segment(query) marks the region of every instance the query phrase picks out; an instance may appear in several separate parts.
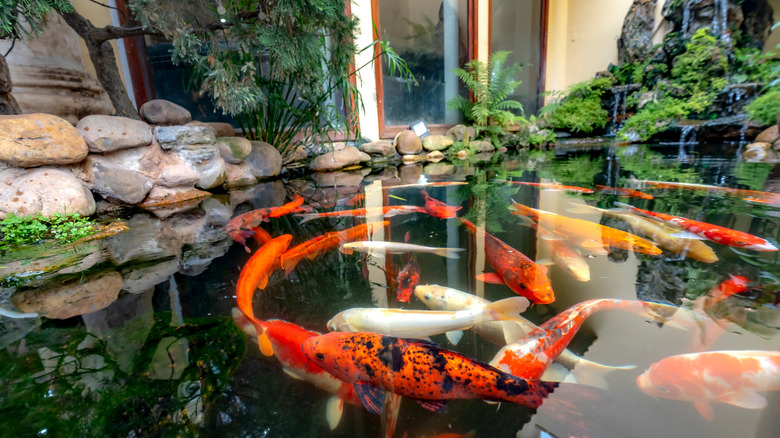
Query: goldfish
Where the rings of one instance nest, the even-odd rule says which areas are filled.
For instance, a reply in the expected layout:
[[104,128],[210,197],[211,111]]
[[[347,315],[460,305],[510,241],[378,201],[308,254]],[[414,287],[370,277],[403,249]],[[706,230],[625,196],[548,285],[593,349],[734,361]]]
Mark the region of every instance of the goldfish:
[[602,248],[609,246],[651,255],[660,255],[663,251],[651,242],[638,236],[593,222],[569,217],[536,209],[517,203],[512,203],[515,210],[512,214],[532,217],[543,226],[566,236],[576,244],[586,248]]
[[547,304],[554,302],[555,298],[550,282],[547,276],[547,268],[534,262],[524,254],[491,235],[482,229],[478,229],[473,223],[463,218],[459,220],[474,234],[480,233],[484,235],[485,249],[485,254],[488,264],[496,270],[495,275],[480,277],[489,280],[494,280],[506,284],[510,289],[536,303]]
[[287,276],[302,258],[307,258],[312,260],[321,254],[336,248],[343,242],[347,242],[355,240],[365,240],[373,231],[374,227],[390,225],[388,221],[361,224],[344,230],[328,232],[309,240],[290,249],[281,256],[280,263]]
[[274,218],[289,214],[297,211],[299,207],[301,207],[305,199],[296,193],[295,199],[288,203],[276,208],[272,208],[272,210],[267,217]]
[[512,402],[535,409],[541,405],[544,399],[558,384],[522,379],[503,372],[489,365],[464,355],[441,348],[429,342],[408,340],[372,333],[334,332],[307,339],[303,342],[303,350],[312,361],[343,381],[353,384],[361,401],[368,411],[378,413],[387,391],[411,398],[426,409],[438,412],[446,412],[446,401],[452,399],[477,399]]
[[637,378],[637,386],[647,394],[654,397],[692,402],[701,416],[709,421],[715,416],[710,402],[718,401],[747,409],[762,409],[767,406],[767,401],[759,392],[780,390],[780,352],[755,350],[731,351],[726,350],[685,354],[668,357],[652,364],[647,371]]
[[701,240],[675,236],[678,230],[661,223],[636,214],[620,210],[610,210],[584,205],[577,205],[576,209],[585,209],[590,212],[600,212],[605,216],[620,220],[628,224],[634,232],[650,238],[659,246],[673,253],[695,259],[705,263],[713,263],[719,260],[713,249]]
[[252,229],[253,233],[252,237],[258,244],[258,246],[261,246],[274,238],[265,230],[259,226]]
[[[551,255],[551,262],[557,265],[565,272],[579,281],[586,282],[590,281],[590,268],[585,259],[572,245],[563,235],[553,232],[542,227],[532,220],[528,219],[530,227],[537,231],[541,245],[547,248],[547,252]],[[544,260],[537,260],[536,263],[545,264]]]
[[464,251],[462,248],[450,248],[434,247],[405,243],[381,241],[357,241],[353,242],[341,243],[340,251],[347,254],[351,254],[354,251],[371,253],[372,255],[391,254],[401,254],[410,252],[421,253],[432,253],[444,257],[454,259],[459,259],[457,252]]
[[420,266],[416,259],[411,256],[402,269],[395,278],[396,300],[400,302],[408,302],[412,293],[420,280]]
[[633,197],[650,200],[655,198],[652,195],[636,190],[628,188],[616,187],[609,187],[601,185],[595,185],[601,193],[617,195],[621,197]]
[[738,276],[730,275],[727,279],[711,289],[705,294],[695,299],[692,304],[694,334],[692,337],[691,349],[694,351],[702,351],[710,346],[721,335],[727,330],[729,321],[725,318],[717,320],[709,317],[706,312],[722,301],[730,296],[747,290],[749,280],[742,276]]
[[456,217],[456,212],[463,207],[456,207],[448,205],[431,197],[426,191],[419,191],[424,198],[425,202],[424,211],[432,216],[442,219]]
[[508,320],[517,319],[520,313],[524,312],[531,303],[524,297],[512,297],[483,306],[466,310],[452,311],[411,310],[388,308],[354,308],[343,311],[334,316],[327,324],[329,331],[372,332],[386,335],[410,338],[423,338],[447,332],[447,337],[453,344],[457,344],[462,335],[462,331],[480,322],[498,320]]
[[604,299],[594,299],[581,302],[560,313],[547,321],[518,341],[502,348],[495,356],[490,364],[501,370],[526,379],[538,379],[543,375],[554,359],[558,357],[571,341],[588,316],[598,311],[608,309],[625,309],[649,318],[658,319],[661,310],[668,306],[656,303],[634,300]]
[[[635,365],[619,366],[608,366],[591,361],[579,356],[565,348],[560,355],[554,360],[566,368],[562,370],[557,367],[549,367],[539,379],[546,381],[566,381],[569,373],[575,378],[577,383],[606,389],[605,375],[612,371],[620,369],[634,369]],[[413,292],[428,308],[435,310],[458,310],[485,307],[490,301],[472,294],[454,289],[437,285],[418,285]],[[495,344],[502,346],[519,341],[529,333],[538,328],[535,324],[519,315],[517,319],[505,321],[493,321],[477,323],[472,328],[478,335]]]
[[248,253],[250,250],[246,244],[246,239],[254,235],[254,228],[273,217],[279,217],[299,210],[304,200],[297,194],[296,198],[292,201],[279,207],[263,208],[250,211],[237,216],[230,221],[226,226],[226,231],[231,237],[235,241],[243,245]]
[[581,187],[575,186],[562,185],[555,183],[542,183],[534,182],[512,181],[502,181],[502,182],[515,184],[522,185],[534,186],[550,190],[561,190],[578,192],[588,194],[594,193],[593,190]]
[[236,286],[237,290],[236,294],[239,308],[250,320],[254,320],[251,303],[251,298],[257,288],[265,289],[270,273],[275,269],[280,266],[280,257],[287,249],[292,239],[292,235],[286,234],[275,238],[265,244],[252,255],[241,270]]
[[740,231],[707,223],[681,217],[645,210],[626,204],[616,202],[615,205],[627,208],[635,212],[673,224],[689,232],[724,245],[758,251],[776,251],[779,249],[766,240],[762,238]]
[[406,214],[417,213],[424,213],[427,211],[419,206],[401,205],[391,206],[364,208],[317,213],[309,213],[298,216],[303,218],[300,224],[316,219],[338,217],[355,217],[378,216],[389,217]]

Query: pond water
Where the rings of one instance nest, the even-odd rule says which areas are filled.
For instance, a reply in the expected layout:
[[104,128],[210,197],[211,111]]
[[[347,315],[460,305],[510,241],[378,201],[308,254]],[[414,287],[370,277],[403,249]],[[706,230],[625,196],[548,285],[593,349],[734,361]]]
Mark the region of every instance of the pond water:
[[[740,230],[777,242],[780,237],[780,206],[717,190],[655,188],[642,180],[683,182],[778,193],[780,173],[774,165],[739,161],[738,145],[670,146],[587,147],[574,145],[547,152],[537,151],[473,161],[308,176],[263,184],[250,189],[216,195],[192,210],[174,213],[120,212],[130,230],[104,239],[63,247],[39,246],[1,255],[0,262],[0,303],[11,312],[37,312],[46,316],[27,318],[0,317],[0,428],[6,436],[221,436],[225,437],[386,436],[384,416],[370,413],[360,406],[345,403],[339,424],[331,431],[326,414],[332,394],[285,373],[276,358],[262,355],[256,340],[236,324],[236,283],[251,254],[229,238],[224,229],[231,217],[256,208],[281,205],[300,193],[315,212],[395,205],[425,205],[421,190],[447,205],[462,207],[457,213],[537,262],[553,259],[548,244],[562,239],[541,238],[523,217],[511,214],[513,202],[630,231],[625,221],[581,205],[612,209],[617,202]],[[556,301],[531,306],[522,316],[539,325],[577,303],[596,298],[639,299],[684,307],[666,322],[622,310],[602,310],[588,317],[569,345],[571,351],[599,364],[636,367],[610,370],[600,380],[584,372],[574,373],[584,384],[562,382],[536,410],[512,403],[489,404],[479,400],[450,400],[447,413],[433,413],[407,398],[401,400],[394,436],[416,437],[474,433],[476,437],[582,437],[737,436],[776,437],[780,426],[779,370],[770,378],[770,390],[745,400],[712,400],[710,419],[690,401],[647,395],[636,381],[651,365],[667,357],[700,351],[743,350],[777,351],[780,346],[780,259],[778,252],[741,249],[707,241],[717,260],[700,261],[665,249],[660,256],[586,244],[575,249],[584,257],[589,277],[576,278],[560,262],[546,265]],[[278,269],[253,299],[254,315],[261,319],[281,318],[310,330],[327,332],[326,323],[339,312],[356,307],[426,308],[413,294],[408,303],[398,303],[389,279],[412,259],[419,263],[420,283],[447,286],[492,300],[518,296],[505,285],[482,282],[475,277],[491,270],[484,235],[471,233],[457,218],[443,219],[418,212],[387,218],[389,225],[375,229],[371,239],[464,249],[456,259],[422,252],[414,255],[329,251],[311,260],[303,259],[287,277]],[[302,223],[302,217],[288,214],[261,224],[272,237],[291,233],[293,246],[329,231],[343,230],[365,222],[364,217],[318,218]],[[455,346],[443,334],[430,337],[439,346],[489,363],[500,348],[468,330]],[[610,190],[581,193],[505,182],[509,180],[585,187],[634,187],[654,198],[625,197]],[[705,295],[732,276],[743,276],[748,283],[734,295],[692,311]],[[681,367],[677,384],[689,383],[695,371]],[[725,379],[741,386],[747,367]],[[449,185],[414,185],[440,181],[457,182]],[[357,193],[365,194],[365,201],[351,202]]]

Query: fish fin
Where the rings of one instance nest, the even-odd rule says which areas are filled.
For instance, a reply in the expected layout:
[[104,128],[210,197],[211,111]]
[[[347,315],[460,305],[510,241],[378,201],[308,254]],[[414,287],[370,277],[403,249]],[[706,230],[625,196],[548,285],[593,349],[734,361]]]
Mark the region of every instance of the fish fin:
[[510,213],[516,215],[529,216],[533,216],[534,214],[533,210],[529,207],[522,204],[517,203],[513,201],[513,206],[516,210]]
[[511,321],[506,322],[502,323],[503,334],[505,343],[508,344],[514,343],[525,337],[530,330],[525,329],[523,325],[519,323]]
[[342,246],[339,246],[339,250],[341,253],[349,255],[355,253],[353,252],[355,251],[350,248],[343,246],[345,245],[340,245]]
[[516,296],[496,301],[484,307],[483,315],[488,316],[488,320],[515,320],[519,319],[519,314],[524,312],[530,306],[530,302],[526,297]]
[[616,201],[612,204],[614,205],[623,208],[629,209],[630,210],[635,211],[638,209],[637,208],[629,204],[621,202]]
[[454,345],[457,345],[461,339],[463,335],[463,331],[461,330],[451,330],[453,331],[449,331],[445,334],[450,343]]
[[461,248],[438,248],[435,252],[437,255],[452,259],[460,259],[458,252],[466,250]]
[[687,231],[678,231],[671,234],[670,235],[670,236],[678,239],[699,240],[710,240],[706,238]]
[[370,412],[376,414],[380,414],[381,408],[384,404],[385,400],[385,390],[371,384],[364,382],[355,382],[354,387],[359,398],[364,407]]
[[551,259],[547,258],[543,258],[535,261],[536,264],[541,266],[542,265],[553,265],[556,263]]
[[268,357],[273,356],[274,352],[273,346],[265,330],[258,334],[258,342],[260,350],[262,354]]
[[546,368],[543,374],[539,378],[539,380],[551,382],[562,382],[579,383],[568,368],[561,364],[556,362],[553,362]]
[[484,273],[476,276],[475,278],[480,281],[493,284],[503,284],[505,283],[502,277],[497,273]]
[[400,410],[400,405],[403,397],[397,394],[388,391],[385,398],[385,405],[381,417],[382,429],[385,431],[384,436],[387,438],[391,438],[394,434],[399,416]]
[[602,256],[606,256],[610,253],[607,249],[602,246],[603,247],[600,247],[588,248],[589,253],[595,255]]
[[259,279],[257,283],[257,288],[261,289],[265,289],[266,285],[267,286],[269,278],[269,275],[265,275]]
[[333,396],[328,399],[326,407],[326,419],[330,430],[334,430],[338,425],[340,421],[343,411],[343,407],[344,403],[342,399]]
[[699,414],[705,419],[709,421],[712,421],[714,417],[714,413],[712,407],[708,402],[699,400],[701,401],[694,401],[694,405]]
[[312,220],[317,219],[321,216],[317,213],[307,213],[305,214],[298,214],[295,216],[301,217],[303,220],[298,224],[300,225]]
[[600,248],[604,248],[605,245],[603,241],[592,239],[588,239],[579,243],[579,246],[590,249]]
[[740,393],[725,397],[718,398],[719,401],[743,408],[750,409],[762,409],[768,405],[767,401],[764,397],[753,391],[745,391]]
[[416,403],[417,403],[424,408],[434,412],[441,413],[446,413],[448,410],[447,405],[445,400],[432,400],[414,399]]
[[286,368],[282,368],[283,372],[292,378],[298,380],[303,380],[303,378],[294,372]]

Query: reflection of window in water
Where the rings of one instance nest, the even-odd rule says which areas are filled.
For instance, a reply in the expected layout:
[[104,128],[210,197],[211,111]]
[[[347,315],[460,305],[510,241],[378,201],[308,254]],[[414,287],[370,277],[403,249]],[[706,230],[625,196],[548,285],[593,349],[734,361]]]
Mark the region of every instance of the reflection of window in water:
[[466,95],[467,91],[452,70],[467,63],[467,0],[409,0],[405,1],[379,0],[381,34],[407,63],[420,85],[410,87],[406,81],[391,76],[383,63],[383,78],[385,121],[386,125],[408,125],[415,120],[422,119],[429,124],[457,124],[462,116],[458,112],[447,108],[447,102],[458,95]]

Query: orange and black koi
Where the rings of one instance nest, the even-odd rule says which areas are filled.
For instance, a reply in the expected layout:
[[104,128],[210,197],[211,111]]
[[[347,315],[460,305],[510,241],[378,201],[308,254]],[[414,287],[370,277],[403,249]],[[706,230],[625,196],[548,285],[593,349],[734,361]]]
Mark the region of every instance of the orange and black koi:
[[553,383],[522,379],[503,372],[491,366],[459,353],[443,349],[430,342],[409,340],[365,332],[355,333],[334,332],[306,339],[303,343],[303,351],[313,362],[343,381],[353,384],[362,403],[370,412],[379,413],[385,397],[385,391],[412,398],[423,407],[438,412],[446,412],[446,399],[479,399],[517,403],[535,409],[541,405],[544,398],[558,385]]
[[425,190],[420,191],[425,200],[425,204],[424,208],[425,212],[435,217],[442,219],[456,217],[456,212],[463,207],[456,207],[448,205],[431,197]]
[[410,257],[406,264],[396,277],[396,299],[400,302],[408,302],[415,288],[419,282],[420,276],[420,266],[415,257]]

